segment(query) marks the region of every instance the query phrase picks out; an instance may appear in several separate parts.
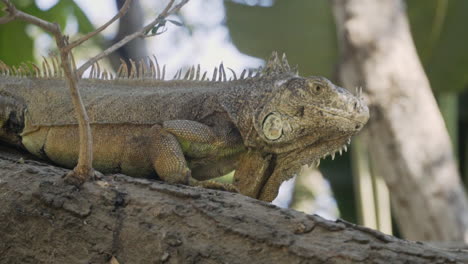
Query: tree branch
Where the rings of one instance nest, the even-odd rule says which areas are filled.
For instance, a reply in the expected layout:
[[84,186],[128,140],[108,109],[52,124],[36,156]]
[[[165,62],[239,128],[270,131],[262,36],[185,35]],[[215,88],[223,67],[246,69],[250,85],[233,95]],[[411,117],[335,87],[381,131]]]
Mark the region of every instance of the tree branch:
[[[288,209],[283,209],[239,194],[138,179],[122,175],[109,175],[98,181],[88,182],[79,190],[75,187],[60,184],[61,176],[68,170],[29,160],[26,156],[0,151],[0,224],[0,252],[3,263],[107,263],[112,258],[121,263],[326,263],[468,263],[468,251],[442,249],[393,237],[365,227],[355,225],[342,220],[334,222]],[[25,159],[23,163],[16,162],[21,157]]]

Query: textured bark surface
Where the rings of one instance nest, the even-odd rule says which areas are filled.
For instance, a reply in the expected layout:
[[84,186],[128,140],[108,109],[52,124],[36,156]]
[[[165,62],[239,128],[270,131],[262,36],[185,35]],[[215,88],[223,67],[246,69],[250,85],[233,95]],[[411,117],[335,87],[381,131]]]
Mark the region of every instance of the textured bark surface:
[[468,203],[460,180],[447,131],[426,77],[417,55],[410,32],[403,1],[399,0],[334,0],[333,5],[341,48],[340,77],[345,87],[363,86],[369,100],[371,117],[367,127],[371,155],[376,165],[377,172],[384,177],[391,193],[391,200],[400,229],[405,237],[413,240],[468,241]]
[[29,160],[24,161],[10,151],[0,151],[0,263],[108,263],[112,259],[122,263],[434,263],[467,263],[468,252],[459,250],[443,250],[420,243],[405,241],[342,221],[332,222],[291,210],[287,210],[237,194],[148,181],[120,175],[105,176],[101,180],[87,183],[79,190],[74,187],[62,185],[59,180],[68,170]]

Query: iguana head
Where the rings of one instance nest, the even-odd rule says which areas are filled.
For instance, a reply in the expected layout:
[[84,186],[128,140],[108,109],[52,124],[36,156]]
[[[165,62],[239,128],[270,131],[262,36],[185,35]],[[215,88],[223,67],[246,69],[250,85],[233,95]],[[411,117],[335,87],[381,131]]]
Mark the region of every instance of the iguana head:
[[249,88],[244,91],[248,99],[238,95],[239,100],[226,99],[224,104],[230,115],[242,134],[246,146],[267,153],[281,155],[300,149],[308,148],[312,146],[321,151],[310,157],[312,161],[327,155],[333,155],[349,142],[350,137],[360,131],[369,119],[369,110],[359,95],[354,95],[347,90],[335,85],[324,77],[299,77],[295,69],[290,67],[285,57],[280,60],[275,52],[266,64],[266,66],[257,77],[250,80]]
[[274,53],[273,56],[258,76],[246,80],[240,85],[238,90],[232,88],[232,94],[223,95],[222,104],[241,134],[245,145],[255,157],[257,163],[262,164],[259,160],[263,160],[264,167],[259,168],[259,174],[255,176],[255,180],[243,180],[236,183],[241,193],[270,202],[276,197],[278,184],[290,178],[299,171],[302,165],[317,163],[322,158],[328,155],[334,156],[336,151],[341,152],[352,136],[362,129],[369,119],[369,109],[359,95],[354,95],[345,89],[335,85],[323,77],[300,77],[289,65],[284,57],[280,60]]
[[244,91],[248,96],[238,101],[232,100],[225,104],[226,109],[242,135],[245,146],[262,157],[268,164],[265,170],[260,169],[259,174],[255,176],[255,180],[247,180],[237,181],[236,185],[243,194],[266,201],[271,201],[276,197],[278,190],[278,184],[290,178],[300,171],[301,165],[312,164],[318,165],[319,160],[329,155],[334,157],[336,151],[340,152],[350,141],[351,137],[362,129],[369,119],[369,110],[359,94],[355,96],[347,90],[335,85],[323,77],[301,77],[290,71],[280,71],[288,67],[282,66],[276,71],[251,81],[250,90]]
[[350,137],[360,131],[369,119],[369,110],[365,103],[357,96],[342,88],[335,85],[323,77],[310,77],[286,76],[275,81],[273,85],[277,86],[262,101],[254,111],[252,122],[256,133],[254,141],[250,141],[258,148],[262,148],[266,152],[278,154],[285,153],[310,146],[324,145],[326,149],[326,154],[333,154],[349,141]]
[[335,85],[323,77],[305,77],[291,76],[276,80],[274,84],[276,88],[271,91],[268,96],[253,108],[252,123],[254,130],[250,132],[253,140],[249,142],[253,148],[259,149],[265,155],[271,155],[274,162],[270,163],[269,168],[261,177],[264,184],[259,185],[254,188],[250,187],[239,186],[242,193],[246,190],[256,190],[249,195],[262,200],[271,201],[277,196],[278,188],[272,188],[276,182],[281,182],[290,178],[298,172],[303,164],[318,166],[321,158],[331,155],[333,159],[337,151],[341,154],[343,147],[346,151],[346,144],[350,142],[351,137],[362,129],[369,119],[369,109],[359,96],[355,96],[348,91]]

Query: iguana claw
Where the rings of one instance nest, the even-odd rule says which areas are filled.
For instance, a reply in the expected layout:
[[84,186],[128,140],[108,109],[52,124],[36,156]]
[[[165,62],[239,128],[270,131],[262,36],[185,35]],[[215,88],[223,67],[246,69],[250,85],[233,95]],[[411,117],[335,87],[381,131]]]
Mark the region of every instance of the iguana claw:
[[233,184],[216,182],[217,181],[208,181],[210,180],[204,181],[199,181],[191,180],[190,185],[195,186],[211,189],[218,190],[226,191],[235,193],[239,193],[239,189],[235,186]]

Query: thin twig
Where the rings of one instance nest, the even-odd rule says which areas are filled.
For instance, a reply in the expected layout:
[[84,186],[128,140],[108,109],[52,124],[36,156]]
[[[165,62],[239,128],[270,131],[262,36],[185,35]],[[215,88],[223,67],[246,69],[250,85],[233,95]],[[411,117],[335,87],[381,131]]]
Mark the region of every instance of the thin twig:
[[158,24],[163,22],[167,16],[179,11],[181,7],[185,5],[189,0],[183,0],[178,4],[173,7],[175,0],[171,0],[160,15],[155,19],[139,31],[137,31],[127,36],[119,41],[99,54],[89,60],[79,68],[77,70],[77,76],[82,76],[85,70],[98,61],[103,58],[107,56],[113,52],[127,43],[139,37],[143,38],[148,32]]
[[69,51],[74,48],[80,45],[94,36],[106,29],[107,27],[120,18],[124,15],[125,15],[129,8],[132,1],[133,0],[126,0],[124,4],[117,14],[111,19],[106,23],[94,31],[89,33],[82,37],[74,41],[68,45],[67,44],[66,50]]

